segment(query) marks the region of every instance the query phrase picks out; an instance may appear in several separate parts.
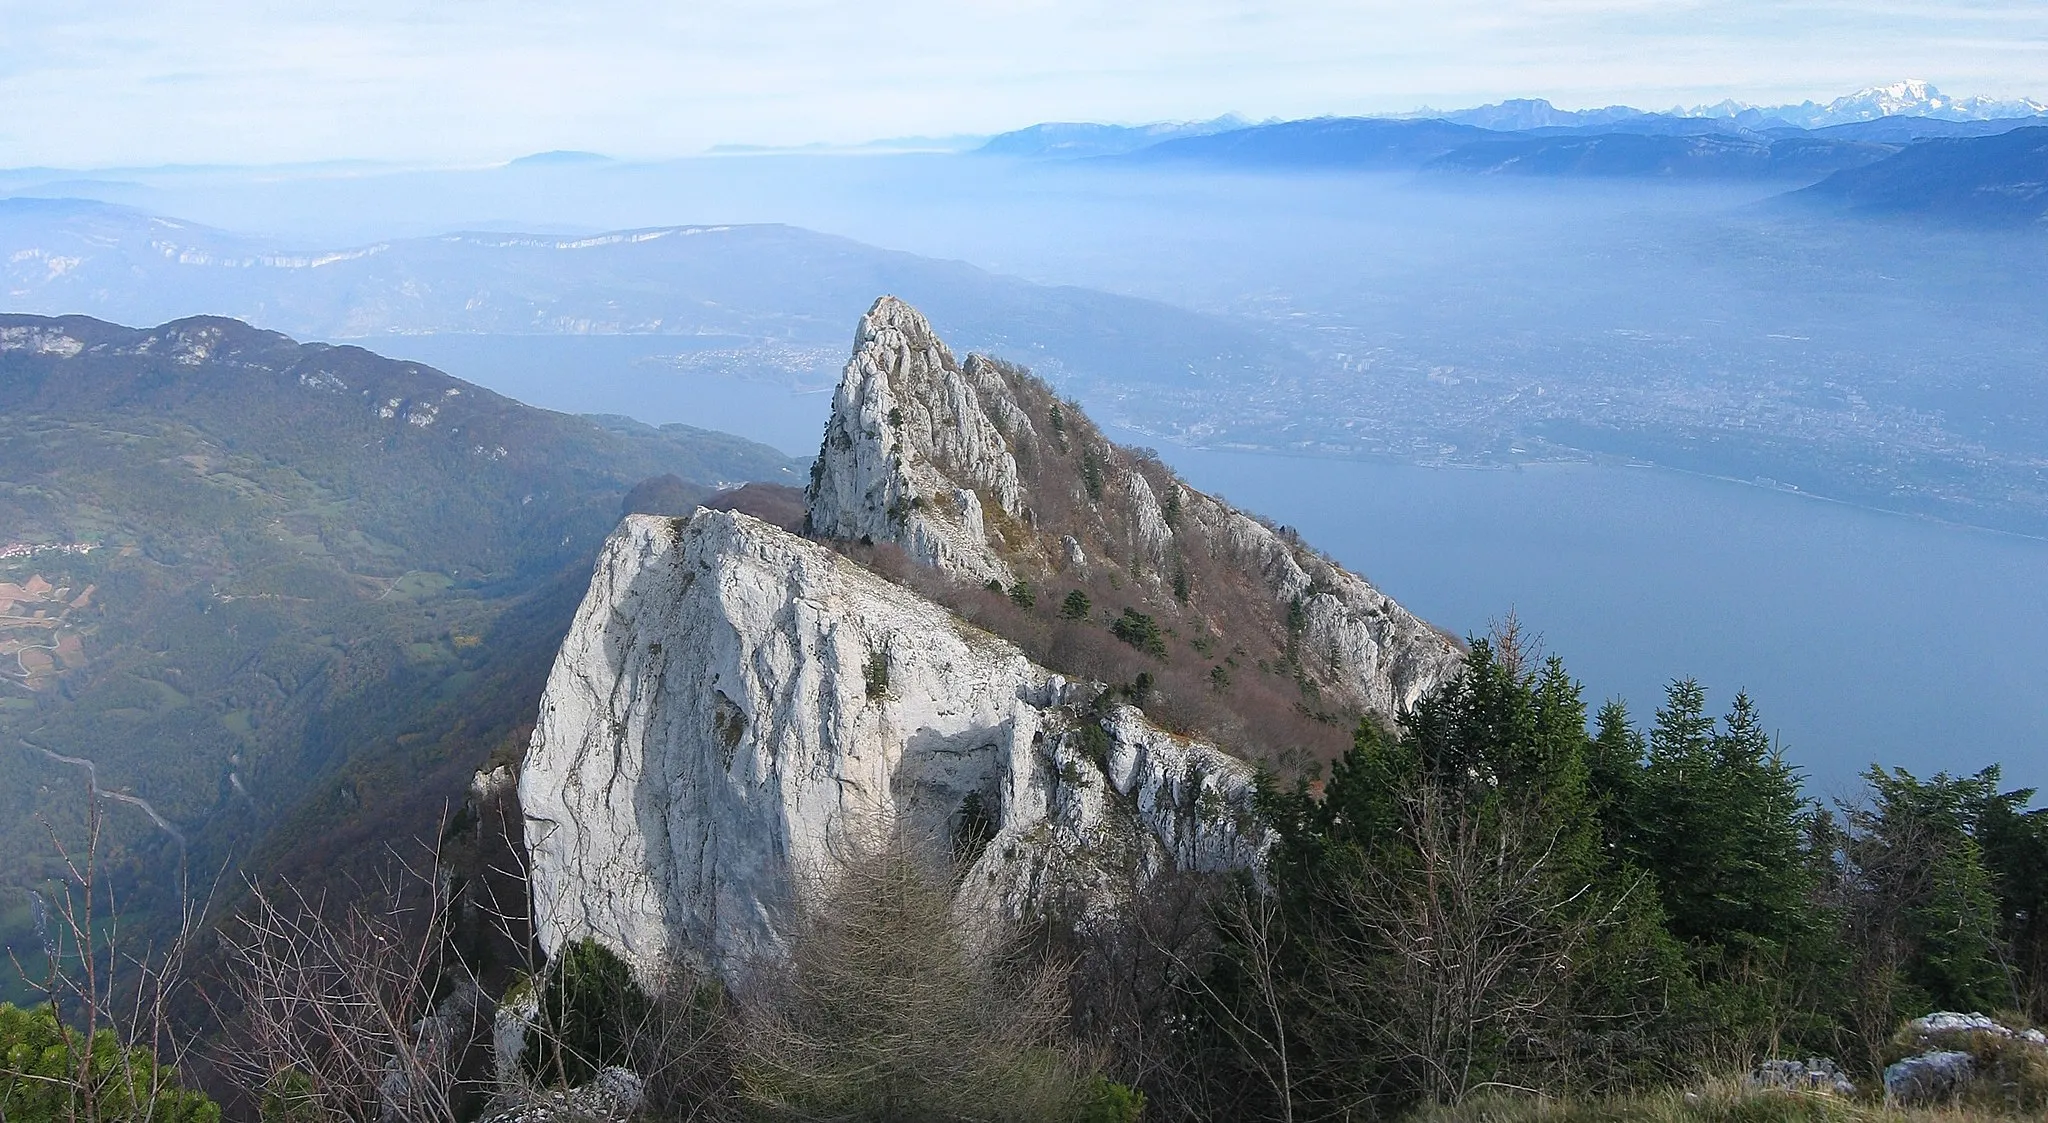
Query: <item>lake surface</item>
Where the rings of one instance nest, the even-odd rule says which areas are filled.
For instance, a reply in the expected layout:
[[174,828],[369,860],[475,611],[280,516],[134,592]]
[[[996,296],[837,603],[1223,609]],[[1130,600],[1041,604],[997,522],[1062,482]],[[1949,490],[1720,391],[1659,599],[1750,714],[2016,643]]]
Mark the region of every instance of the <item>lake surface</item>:
[[[1585,684],[1589,702],[1620,696],[1647,723],[1671,678],[1691,675],[1706,685],[1716,710],[1746,688],[1817,795],[1849,794],[1858,772],[1874,760],[1928,774],[2001,763],[2011,784],[2048,784],[2048,543],[1846,506],[1752,486],[1618,464],[1546,465],[1515,471],[1475,471],[1168,447],[1161,454],[1193,484],[1288,525],[1425,617],[1457,633],[1479,633],[1511,607]],[[813,452],[830,403],[828,392],[737,377],[679,373],[657,360],[690,343],[655,337],[439,337],[377,340],[385,353],[418,360],[539,406],[725,429],[801,455]]]
[[1699,678],[1717,710],[1746,688],[1817,795],[1850,794],[1859,771],[1874,760],[1927,774],[2001,763],[2010,785],[2048,786],[2048,647],[2048,543],[1882,513],[1721,480],[1611,464],[1550,465],[1515,471],[1469,471],[1173,448],[1161,452],[1191,483],[1288,525],[1431,621],[1460,633],[1479,633],[1511,607],[1586,686],[1589,703],[1618,696],[1646,723],[1673,677]]

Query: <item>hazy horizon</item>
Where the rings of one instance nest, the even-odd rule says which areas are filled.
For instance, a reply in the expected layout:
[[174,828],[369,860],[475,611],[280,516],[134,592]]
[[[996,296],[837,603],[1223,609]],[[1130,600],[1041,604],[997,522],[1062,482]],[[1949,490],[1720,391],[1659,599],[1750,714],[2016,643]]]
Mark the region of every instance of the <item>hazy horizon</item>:
[[1265,10],[1217,1],[1129,4],[1109,13],[1069,0],[967,7],[917,0],[853,9],[801,0],[656,10],[614,0],[576,7],[448,5],[421,12],[379,0],[295,12],[257,5],[127,4],[56,12],[13,7],[9,43],[0,49],[0,93],[12,112],[0,135],[0,166],[135,167],[177,163],[271,164],[339,160],[480,162],[567,148],[630,158],[676,157],[723,144],[851,144],[884,137],[988,134],[1048,120],[1202,120],[1234,112],[1252,119],[1405,111],[1543,96],[1566,108],[1624,103],[1650,109],[1719,102],[1800,103],[1916,76],[1958,94],[2009,97],[2048,93],[2048,9],[2014,0],[1927,5],[1709,0],[1672,5],[1634,0],[1515,0],[1511,3],[1313,3]]

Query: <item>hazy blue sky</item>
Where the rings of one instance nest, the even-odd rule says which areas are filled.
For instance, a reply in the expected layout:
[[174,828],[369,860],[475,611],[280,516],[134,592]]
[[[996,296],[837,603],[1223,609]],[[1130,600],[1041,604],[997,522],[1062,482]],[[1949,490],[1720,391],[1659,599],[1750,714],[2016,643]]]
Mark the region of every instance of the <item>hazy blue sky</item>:
[[1042,120],[1200,118],[1234,110],[1254,117],[1455,106],[1519,95],[1546,96],[1564,105],[1800,100],[1907,77],[1926,77],[1951,93],[2048,96],[2048,4],[2041,0],[1315,0],[1288,4],[1200,0],[874,0],[715,0],[661,5],[609,0],[206,0],[97,0],[93,3],[0,1],[0,165],[302,160],[345,157],[487,160],[564,146],[635,156],[681,155],[720,142],[850,141],[891,135],[994,131]]

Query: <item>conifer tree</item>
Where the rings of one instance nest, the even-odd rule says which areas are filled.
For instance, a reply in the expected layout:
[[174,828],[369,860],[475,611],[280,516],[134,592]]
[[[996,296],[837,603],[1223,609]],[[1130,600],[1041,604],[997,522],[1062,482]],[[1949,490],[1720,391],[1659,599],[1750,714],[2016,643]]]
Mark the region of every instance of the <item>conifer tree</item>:
[[1748,694],[1739,691],[1713,744],[1717,767],[1726,780],[1724,812],[1739,843],[1731,853],[1730,885],[1721,914],[1723,927],[1747,940],[1767,942],[1785,950],[1805,952],[1820,929],[1815,900],[1816,872],[1807,851],[1815,808],[1800,793],[1800,777],[1773,745]]
[[1595,731],[1588,756],[1589,786],[1601,830],[1603,848],[1613,861],[1633,860],[1640,849],[1642,828],[1634,817],[1643,781],[1645,741],[1633,726],[1625,703],[1616,698],[1602,705],[1595,719]]
[[1716,943],[1721,933],[1713,921],[1718,866],[1729,847],[1717,810],[1721,800],[1711,757],[1712,719],[1706,715],[1704,690],[1696,680],[1673,681],[1667,688],[1666,704],[1657,711],[1634,818],[1643,825],[1639,855],[1658,880],[1671,932],[1687,944]]
[[[2022,1010],[2037,1021],[2048,1019],[2048,810],[2026,810],[2036,794],[2032,788],[2000,793],[1988,801],[1980,817],[1977,834],[1998,903],[2000,935],[2020,985]],[[1984,772],[1995,784],[1998,772],[1995,766]]]
[[1737,958],[1781,954],[1816,928],[1815,873],[1804,848],[1811,831],[1812,806],[1799,795],[1799,776],[1772,746],[1749,697],[1739,694],[1720,732],[1706,714],[1704,690],[1692,679],[1670,685],[1666,706],[1659,710],[1634,817],[1641,826],[1641,857],[1659,879],[1672,933],[1700,950],[1718,949]]
[[1676,949],[1660,925],[1653,887],[1604,853],[1581,690],[1554,657],[1532,672],[1517,646],[1474,640],[1460,676],[1406,714],[1398,734],[1364,723],[1319,800],[1300,792],[1279,803],[1283,837],[1269,871],[1284,897],[1294,951],[1285,957],[1299,1009],[1293,1024],[1304,1089],[1333,1111],[1398,1104],[1411,1097],[1450,1099],[1487,1080],[1529,1081],[1601,1058],[1611,1076],[1653,1050],[1644,1029],[1675,985]]
[[1884,987],[1892,1018],[1913,1016],[1931,1009],[1990,1010],[2014,1006],[2017,996],[1999,939],[1999,903],[1977,832],[1987,806],[1997,796],[1995,768],[1964,778],[1941,773],[1923,782],[1902,768],[1887,772],[1875,766],[1864,773],[1872,794],[1869,804],[1846,809],[1851,839],[1846,850],[1853,881],[1860,891],[1852,937],[1865,958],[1860,974]]

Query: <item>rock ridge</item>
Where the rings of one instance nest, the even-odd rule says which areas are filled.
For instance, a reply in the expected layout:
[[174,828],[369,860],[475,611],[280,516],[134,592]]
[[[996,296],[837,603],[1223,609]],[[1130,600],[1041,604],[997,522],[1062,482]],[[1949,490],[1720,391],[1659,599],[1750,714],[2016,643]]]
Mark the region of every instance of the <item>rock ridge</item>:
[[[1284,649],[1295,673],[1329,705],[1390,720],[1458,671],[1459,646],[1364,580],[1284,532],[1187,485],[1150,454],[1108,442],[1079,409],[1020,368],[979,354],[958,362],[921,314],[898,298],[884,296],[862,318],[807,493],[808,530],[817,536],[895,544],[916,560],[970,584],[1040,581],[1104,572],[1143,596],[1148,611],[1228,636],[1257,625]],[[1212,590],[1190,576],[1212,572],[1232,587]]]
[[[1260,870],[1272,833],[1259,816],[1256,760],[1287,759],[1278,749],[1329,751],[1364,714],[1389,722],[1458,670],[1459,646],[1298,538],[1187,485],[1149,453],[1112,444],[1079,409],[1021,368],[980,354],[958,360],[915,308],[884,296],[861,319],[807,491],[800,535],[735,511],[699,509],[687,517],[627,516],[609,539],[551,672],[520,781],[537,939],[548,953],[587,937],[613,948],[651,984],[678,964],[741,980],[753,964],[781,959],[800,903],[848,853],[899,834],[972,858],[957,892],[961,910],[1012,920],[1077,907],[1083,920],[1119,910],[1163,872]],[[1240,753],[1162,727],[1209,730]]]
[[[678,961],[737,979],[751,962],[779,957],[798,895],[849,846],[894,828],[980,850],[963,883],[962,905],[1016,918],[1068,895],[1108,908],[1162,870],[1256,868],[1267,844],[1252,768],[1210,746],[1156,729],[1132,706],[1098,706],[1098,691],[1035,665],[1013,646],[819,545],[739,513],[701,510],[687,520],[630,515],[610,538],[549,679],[521,780],[537,938],[548,952],[587,936],[616,950],[650,981]],[[962,837],[982,820],[993,830],[985,839]]]

